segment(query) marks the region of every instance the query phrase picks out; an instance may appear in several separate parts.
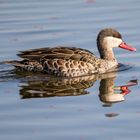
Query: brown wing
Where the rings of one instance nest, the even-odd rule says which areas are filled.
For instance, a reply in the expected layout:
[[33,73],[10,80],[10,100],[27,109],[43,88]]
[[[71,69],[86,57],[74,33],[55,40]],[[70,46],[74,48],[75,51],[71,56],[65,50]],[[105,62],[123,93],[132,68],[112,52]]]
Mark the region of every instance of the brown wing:
[[23,51],[19,54],[17,55],[20,56],[22,58],[29,60],[33,60],[38,61],[46,59],[59,59],[68,60],[70,59],[79,61],[83,61],[92,63],[96,58],[96,56],[94,54],[87,50],[73,47],[63,47],[59,46],[61,47],[47,48],[35,49],[31,50]]

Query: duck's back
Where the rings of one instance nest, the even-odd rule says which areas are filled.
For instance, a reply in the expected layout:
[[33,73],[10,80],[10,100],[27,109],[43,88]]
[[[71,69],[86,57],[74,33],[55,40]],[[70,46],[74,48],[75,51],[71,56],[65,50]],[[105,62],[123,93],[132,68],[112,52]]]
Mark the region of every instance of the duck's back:
[[87,50],[79,48],[71,47],[57,47],[53,48],[47,48],[35,49],[27,51],[23,51],[19,54],[17,55],[24,59],[21,61],[14,61],[13,64],[14,65],[18,68],[31,71],[39,71],[44,72],[48,74],[52,74],[56,76],[62,76],[71,77],[87,75],[94,73],[97,71],[97,65],[96,61],[98,61],[98,59],[94,54]]
[[87,50],[79,48],[71,47],[56,47],[52,48],[46,48],[34,49],[25,51],[21,51],[18,55],[19,56],[22,58],[32,60],[37,60],[37,61],[41,59],[59,59],[70,60],[70,59],[72,60],[83,61],[87,62],[92,63],[93,60],[97,58],[96,57],[94,54]]

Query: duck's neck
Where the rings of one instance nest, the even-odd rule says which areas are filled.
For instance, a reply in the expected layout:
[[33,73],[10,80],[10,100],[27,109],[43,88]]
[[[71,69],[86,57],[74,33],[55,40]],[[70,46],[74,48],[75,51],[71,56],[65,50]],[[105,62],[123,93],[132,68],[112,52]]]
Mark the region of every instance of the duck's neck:
[[112,61],[117,61],[114,54],[112,47],[112,43],[108,41],[108,37],[107,39],[101,40],[103,41],[98,44],[98,49],[100,54],[100,58],[105,60]]
[[101,59],[102,59],[110,61],[116,61],[116,58],[115,57],[112,49],[110,50],[106,48],[105,48],[101,51],[99,51]]

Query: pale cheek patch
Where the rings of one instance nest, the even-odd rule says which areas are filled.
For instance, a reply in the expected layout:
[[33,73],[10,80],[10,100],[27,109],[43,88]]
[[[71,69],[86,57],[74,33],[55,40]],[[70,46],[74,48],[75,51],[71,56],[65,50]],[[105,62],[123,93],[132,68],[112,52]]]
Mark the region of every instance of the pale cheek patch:
[[110,48],[118,47],[121,43],[122,41],[123,40],[118,38],[112,37],[105,37],[103,41],[103,43],[104,45],[109,47]]

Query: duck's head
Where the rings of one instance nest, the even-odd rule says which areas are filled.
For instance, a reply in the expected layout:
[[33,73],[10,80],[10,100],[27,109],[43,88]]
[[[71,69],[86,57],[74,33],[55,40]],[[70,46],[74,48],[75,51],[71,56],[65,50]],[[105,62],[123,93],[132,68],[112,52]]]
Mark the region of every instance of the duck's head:
[[125,49],[131,51],[136,51],[136,48],[134,48],[124,42],[121,35],[117,30],[111,28],[107,28],[102,30],[101,30],[98,35],[97,38],[97,44],[100,55],[101,58],[104,59],[110,60],[111,59],[115,59],[112,49],[112,48],[117,47]]

